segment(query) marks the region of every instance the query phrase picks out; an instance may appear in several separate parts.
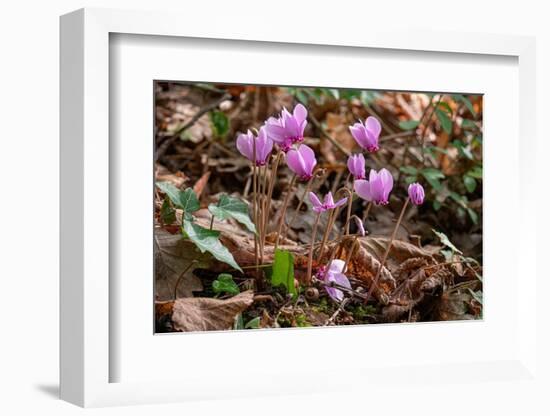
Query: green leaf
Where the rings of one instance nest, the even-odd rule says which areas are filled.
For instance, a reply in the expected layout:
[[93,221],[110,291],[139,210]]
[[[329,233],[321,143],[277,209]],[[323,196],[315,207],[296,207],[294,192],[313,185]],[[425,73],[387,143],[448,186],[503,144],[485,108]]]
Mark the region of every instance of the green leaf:
[[466,173],[468,174],[467,175],[477,179],[482,179],[483,175],[482,168],[481,166],[476,166]]
[[227,116],[223,112],[219,111],[211,111],[210,114],[210,120],[212,124],[216,137],[224,137],[228,133],[229,129],[229,120]]
[[411,130],[415,129],[419,126],[420,122],[417,120],[405,120],[407,121],[403,121],[399,122],[399,127],[403,130]]
[[440,170],[433,168],[426,168],[420,171],[423,177],[427,180],[434,190],[439,191],[443,188],[439,180],[445,178],[445,176]]
[[400,170],[404,173],[408,175],[412,175],[414,176],[418,174],[418,172],[417,168],[410,166],[405,166],[400,168]]
[[247,204],[240,200],[226,195],[222,195],[219,200],[218,205],[210,204],[208,208],[211,213],[219,220],[225,220],[229,218],[233,218],[245,226],[251,232],[255,233],[256,229],[254,224],[249,217],[248,208]]
[[475,159],[469,147],[459,140],[457,139],[452,142],[453,146],[457,148],[458,149],[460,154],[470,160],[471,160]]
[[296,297],[297,293],[294,283],[294,262],[292,254],[288,251],[277,249],[275,252],[272,269],[271,280],[272,286],[277,287],[275,286],[283,285],[288,292]]
[[230,295],[236,295],[240,293],[239,287],[234,281],[232,275],[227,273],[222,273],[218,275],[217,279],[212,282],[212,286],[213,290],[216,294],[226,293]]
[[442,205],[440,201],[434,200],[432,203],[433,207],[435,211],[439,211],[440,210]]
[[239,313],[235,318],[234,324],[233,328],[235,329],[233,330],[240,330],[244,329],[244,324],[242,316],[242,313]]
[[440,109],[441,108],[436,108],[435,112],[438,119],[443,129],[447,134],[451,134],[452,130],[452,122],[447,113]]
[[176,206],[182,209],[187,213],[191,213],[197,211],[200,207],[199,202],[192,188],[188,188],[184,191],[179,190],[176,186],[169,182],[156,182],[157,187],[169,197],[171,202]]
[[439,108],[446,112],[449,116],[450,117],[452,117],[452,110],[450,106],[447,102],[441,101],[438,106]]
[[248,322],[245,326],[244,328],[247,329],[256,329],[260,328],[260,317],[256,317],[249,321]]
[[437,231],[433,229],[432,230],[437,236],[440,240],[442,244],[451,249],[451,250],[460,254],[463,254],[460,250],[453,245],[445,234]]
[[467,207],[466,210],[470,218],[474,224],[477,224],[479,220],[479,218],[477,214],[474,210],[469,207]]
[[233,256],[225,246],[223,246],[219,239],[220,231],[212,230],[202,227],[187,220],[184,220],[184,231],[189,239],[198,247],[200,251],[204,253],[206,251],[212,254],[216,259],[229,265],[237,270],[242,271],[240,267],[236,262]]
[[461,127],[465,129],[477,129],[478,127],[473,120],[465,119],[463,119],[462,122]]
[[471,102],[466,96],[458,94],[454,94],[456,95],[453,95],[453,99],[455,99],[455,101],[459,101],[463,102],[472,115],[476,116],[476,111],[475,111]]
[[167,196],[164,200],[160,210],[160,216],[163,224],[168,225],[169,225],[176,221],[176,214],[175,210],[171,207],[170,201],[168,197]]
[[477,186],[477,183],[475,179],[470,176],[465,175],[463,178],[463,181],[467,191],[470,193],[474,192]]

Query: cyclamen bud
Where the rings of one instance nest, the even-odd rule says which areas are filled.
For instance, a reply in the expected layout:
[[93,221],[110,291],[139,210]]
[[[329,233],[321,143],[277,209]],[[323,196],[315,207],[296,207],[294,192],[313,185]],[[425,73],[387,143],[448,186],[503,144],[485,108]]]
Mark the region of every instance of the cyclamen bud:
[[424,189],[421,184],[417,183],[413,183],[409,185],[408,190],[408,194],[410,199],[412,203],[416,205],[420,205],[424,203],[425,194]]

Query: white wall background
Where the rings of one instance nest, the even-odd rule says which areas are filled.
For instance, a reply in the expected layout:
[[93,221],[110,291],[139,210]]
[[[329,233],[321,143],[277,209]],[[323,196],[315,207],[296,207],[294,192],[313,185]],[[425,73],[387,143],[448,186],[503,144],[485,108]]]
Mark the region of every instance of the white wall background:
[[[30,414],[77,414],[83,410],[57,400],[58,368],[58,94],[59,79],[58,16],[83,6],[184,11],[192,19],[203,19],[206,26],[211,15],[226,15],[242,9],[241,20],[235,19],[235,25],[246,25],[247,19],[276,19],[281,22],[281,30],[307,30],[307,22],[324,25],[329,32],[337,24],[369,25],[373,20],[379,24],[389,20],[407,27],[427,27],[436,30],[519,34],[537,36],[537,73],[539,94],[533,110],[538,106],[538,131],[541,137],[547,136],[546,120],[550,111],[550,29],[544,1],[495,1],[463,0],[459,2],[394,0],[390,2],[363,2],[343,0],[304,2],[282,0],[267,3],[238,1],[100,0],[77,1],[61,0],[6,0],[0,7],[0,175],[2,195],[0,201],[0,317],[2,325],[2,340],[0,344],[0,413],[7,415]],[[372,411],[379,399],[365,392],[364,397],[335,396],[331,399],[320,397],[291,397],[187,404],[92,410],[95,414],[108,415],[165,413],[198,414],[333,414]],[[468,387],[463,385],[452,389],[438,388],[424,393],[426,401],[425,413],[465,414],[500,413],[513,410],[526,414],[543,414],[544,410],[520,394],[504,394],[508,387],[503,385],[502,402],[484,403],[482,391],[468,391],[465,398],[454,401],[451,397],[462,397]],[[538,246],[541,268],[544,258],[543,243],[548,231],[548,221],[545,216],[548,186],[541,186],[538,209],[541,222]],[[533,172],[534,177],[547,176],[548,144],[541,142],[539,172]],[[383,405],[389,412],[406,409],[406,397]],[[444,408],[433,406],[432,395],[447,396],[450,400]],[[541,352],[542,364],[548,366],[548,336]],[[537,291],[544,292],[550,286],[546,284]],[[548,307],[540,305],[541,315]],[[514,224],[503,224],[504,230]]]

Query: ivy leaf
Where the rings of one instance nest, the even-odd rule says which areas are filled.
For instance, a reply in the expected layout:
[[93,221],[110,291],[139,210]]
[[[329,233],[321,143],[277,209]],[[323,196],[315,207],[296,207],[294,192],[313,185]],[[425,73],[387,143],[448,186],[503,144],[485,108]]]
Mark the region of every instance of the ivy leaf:
[[180,190],[170,182],[157,182],[156,184],[159,189],[167,195],[172,203],[176,206],[182,209],[186,213],[191,213],[196,211],[200,208],[200,204],[197,197],[192,188],[188,188],[183,191]]
[[453,95],[453,97],[454,101],[459,101],[463,102],[466,107],[470,112],[472,115],[476,116],[476,111],[475,111],[471,102],[466,96],[458,94]]
[[443,129],[447,134],[451,134],[452,130],[452,122],[447,113],[439,108],[436,108],[435,112],[438,119]]
[[225,220],[229,218],[233,218],[245,226],[251,232],[255,233],[256,229],[254,224],[249,217],[248,208],[247,204],[236,198],[230,197],[227,195],[222,195],[217,205],[213,204],[209,204],[208,210],[219,220]]
[[421,173],[423,177],[427,180],[434,190],[439,191],[443,188],[439,180],[445,178],[445,176],[440,170],[433,168],[424,168],[426,169],[422,169],[420,173]]
[[214,130],[217,137],[224,137],[228,133],[229,129],[229,120],[227,116],[223,112],[219,111],[212,111],[210,114],[210,120],[212,124]]
[[297,293],[294,283],[294,262],[292,254],[285,250],[276,249],[272,267],[271,280],[272,286],[277,287],[275,286],[283,285],[287,291],[295,297]]
[[252,319],[245,325],[244,329],[256,329],[260,328],[260,317],[257,317]]
[[181,192],[180,195],[181,207],[185,213],[192,213],[196,211],[200,208],[200,204],[198,199],[195,193],[192,188],[188,188]]
[[451,250],[460,254],[463,254],[460,250],[453,245],[445,234],[437,231],[433,229],[432,230],[437,236],[440,240],[442,244],[451,249]]
[[400,170],[404,173],[408,175],[416,176],[418,173],[418,172],[417,168],[410,166],[405,166],[400,168]]
[[467,175],[477,179],[482,179],[483,175],[482,168],[481,166],[476,166],[466,173],[468,174]]
[[212,230],[202,227],[187,220],[184,220],[184,231],[187,236],[199,249],[203,253],[206,251],[212,254],[216,259],[229,265],[235,269],[242,272],[242,270],[236,262],[233,256],[225,246],[221,242],[219,239],[220,231]]
[[415,129],[419,126],[420,122],[417,120],[405,120],[407,121],[403,121],[399,122],[399,127],[403,130],[411,130]]
[[227,273],[222,273],[218,275],[217,279],[212,282],[212,286],[213,290],[216,294],[226,293],[230,295],[236,295],[240,293],[239,287],[234,281],[232,275]]
[[176,221],[176,214],[175,210],[171,207],[170,201],[168,197],[167,196],[164,200],[160,210],[160,214],[161,220],[164,225],[169,225]]
[[463,182],[465,186],[467,191],[470,193],[474,192],[477,186],[477,182],[476,181],[473,177],[466,175],[463,178]]

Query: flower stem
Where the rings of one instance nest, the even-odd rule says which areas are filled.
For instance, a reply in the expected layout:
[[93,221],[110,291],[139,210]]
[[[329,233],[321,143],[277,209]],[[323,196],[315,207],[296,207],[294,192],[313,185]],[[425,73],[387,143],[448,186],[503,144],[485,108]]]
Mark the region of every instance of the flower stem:
[[[273,163],[273,165],[270,179],[269,180],[268,190],[266,200],[266,207],[265,212],[263,212],[264,219],[262,235],[261,237],[262,241],[262,248],[265,244],[265,241],[269,223],[268,219],[271,206],[271,201],[274,185],[276,181],[278,166],[283,155],[283,151],[279,151]],[[262,262],[263,260],[263,252],[262,254]]]
[[213,214],[212,213],[211,218],[209,229],[212,230],[213,228],[215,218]]
[[[256,140],[253,140],[253,158],[251,170],[252,170],[253,182],[253,219],[256,227],[258,227],[258,187],[257,172],[258,168],[256,162]],[[259,257],[258,236],[256,232],[254,235],[254,245],[255,261],[255,265],[258,266],[259,262]]]
[[351,245],[350,250],[346,258],[344,266],[342,270],[343,273],[346,273],[348,268],[349,263],[355,252],[358,240],[358,236],[356,234]]
[[185,274],[191,268],[193,264],[198,263],[198,261],[196,260],[194,260],[189,263],[189,264],[182,272],[178,278],[174,287],[174,300],[178,299],[177,298],[177,290],[179,286],[179,285],[183,278]]
[[321,213],[319,212],[316,217],[313,228],[311,242],[309,255],[308,262],[308,269],[306,281],[306,284],[310,284],[312,275],[312,271],[313,251],[315,243],[316,234],[320,217]]
[[369,202],[364,212],[362,220],[362,221],[364,225],[366,220],[367,220],[369,213],[370,210],[372,206],[372,202]]
[[289,185],[289,187],[283,203],[282,211],[277,232],[274,251],[277,249],[279,241],[283,226],[285,222],[286,212],[290,198],[290,196],[293,192],[292,189],[295,183],[297,176],[294,174]]
[[311,179],[307,183],[306,188],[304,192],[300,198],[298,205],[294,212],[292,217],[288,224],[288,225],[284,231],[284,238],[286,238],[288,230],[291,228],[299,213],[302,205],[306,197],[312,189],[313,185],[315,179],[323,177],[325,173],[325,169],[317,169],[315,173]]
[[409,202],[409,198],[407,198],[403,206],[396,224],[387,247],[381,260],[380,265],[374,278],[371,286],[367,294],[365,301],[365,303],[368,301],[378,283],[381,273],[386,261],[392,246],[394,240],[395,240],[397,232],[404,215]]

